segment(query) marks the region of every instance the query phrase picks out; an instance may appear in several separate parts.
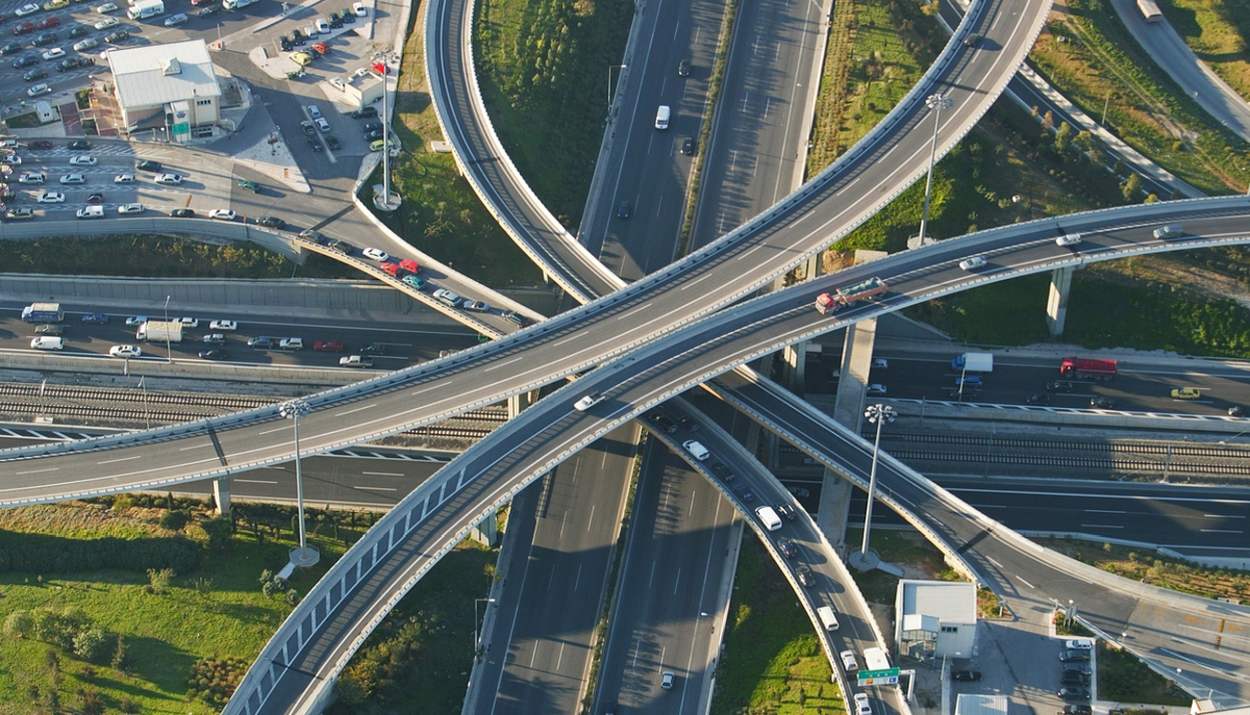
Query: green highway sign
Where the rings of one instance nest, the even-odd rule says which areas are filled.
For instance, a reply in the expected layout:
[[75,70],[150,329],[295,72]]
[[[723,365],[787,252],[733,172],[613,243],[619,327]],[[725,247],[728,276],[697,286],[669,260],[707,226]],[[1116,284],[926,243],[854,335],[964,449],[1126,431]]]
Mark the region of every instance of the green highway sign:
[[893,685],[898,683],[900,671],[898,667],[878,670],[860,670],[856,672],[858,686],[887,685]]

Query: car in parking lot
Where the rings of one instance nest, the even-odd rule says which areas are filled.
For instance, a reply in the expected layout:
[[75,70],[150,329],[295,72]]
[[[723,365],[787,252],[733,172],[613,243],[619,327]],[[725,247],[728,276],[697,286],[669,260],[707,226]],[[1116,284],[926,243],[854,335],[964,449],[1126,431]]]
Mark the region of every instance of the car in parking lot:
[[384,140],[379,138],[371,141],[369,145],[369,150],[373,152],[381,151],[385,148],[385,144]]
[[171,217],[194,217],[197,215],[193,209],[183,207],[185,208],[176,208],[171,210],[170,213]]
[[1064,663],[1079,662],[1088,662],[1090,659],[1090,655],[1088,651],[1082,650],[1066,650],[1059,655],[1059,661]]
[[137,358],[142,355],[142,351],[140,347],[131,344],[113,345],[109,351],[110,356],[122,358]]
[[42,172],[22,172],[17,179],[20,184],[44,184],[47,175]]
[[129,214],[136,214],[143,213],[145,209],[144,205],[140,203],[128,203],[117,206],[117,213],[122,215]]
[[662,689],[672,689],[675,677],[673,671],[663,671],[661,678],[660,685]]
[[20,6],[13,12],[16,17],[24,17],[38,12],[40,8],[36,3],[27,3]]
[[1078,686],[1066,686],[1061,688],[1055,693],[1058,697],[1064,700],[1069,700],[1088,701],[1091,696],[1089,688]]
[[186,13],[177,13],[168,17],[163,22],[164,27],[172,27],[186,23],[190,19]]
[[14,42],[10,42],[0,46],[0,56],[8,55],[19,51],[22,49],[22,45]]
[[85,25],[75,25],[68,30],[68,37],[72,38],[81,37],[89,34],[93,30]]
[[183,176],[177,173],[159,173],[154,176],[153,180],[157,183],[171,185],[179,185],[183,182],[184,178]]
[[27,82],[32,82],[43,79],[47,77],[47,72],[40,69],[35,69],[27,72],[23,75],[22,79]]
[[95,12],[101,14],[107,14],[118,10],[120,8],[116,3],[108,2],[103,4],[99,5],[94,8]]
[[21,157],[15,153],[11,153],[3,156],[2,160],[4,164],[13,165],[21,165],[22,161]]
[[981,672],[976,670],[963,669],[961,670],[953,670],[951,674],[951,680],[963,682],[973,682],[981,680],[982,674]]
[[77,184],[82,184],[86,181],[84,173],[71,173],[60,176],[59,183],[64,185]]
[[363,2],[356,2],[352,4],[352,10],[356,16],[361,17],[365,17],[368,13],[367,8]]
[[330,150],[338,150],[341,148],[341,144],[335,136],[331,134],[324,135],[324,140],[326,144]]
[[307,52],[301,51],[294,52],[291,52],[288,56],[291,60],[301,67],[306,66],[313,61],[313,55]]
[[209,218],[226,221],[234,221],[236,218],[236,213],[230,209],[212,209],[209,213]]
[[69,5],[69,0],[48,0],[42,6],[45,11],[51,11],[64,8]]
[[695,147],[696,147],[694,138],[688,137],[683,141],[681,149],[683,155],[692,156],[695,154]]
[[331,128],[329,122],[323,117],[318,117],[313,121],[318,130],[324,133],[328,133]]
[[86,38],[75,43],[71,46],[74,50],[80,52],[94,48],[99,45],[99,41],[93,38]]
[[221,6],[217,5],[210,5],[196,10],[193,14],[198,17],[208,17],[216,14],[222,10]]
[[353,111],[348,115],[354,119],[367,119],[374,118],[378,116],[376,108],[372,106],[367,106]]
[[51,87],[45,83],[40,83],[28,88],[27,92],[28,96],[33,97],[39,96],[43,94],[48,94],[52,92]]
[[1093,647],[1093,641],[1090,639],[1067,639],[1064,644],[1064,648],[1071,650],[1081,650],[1090,651]]
[[[52,32],[38,34],[32,41],[33,46],[44,46],[53,43],[57,38],[56,33]],[[61,47],[55,47],[43,52],[41,56],[43,60],[47,60],[56,59],[64,56],[65,52]]]
[[63,203],[65,200],[65,194],[60,192],[44,190],[37,197],[37,201],[40,203]]
[[24,220],[33,218],[34,216],[33,210],[27,207],[14,207],[6,210],[4,216],[6,220]]
[[122,184],[125,183],[133,183],[135,179],[133,174],[125,173],[115,175],[113,179],[114,183]]
[[18,58],[11,63],[11,66],[15,69],[22,69],[38,63],[38,59],[32,55],[25,55]]
[[126,30],[116,30],[116,31],[106,34],[103,39],[107,42],[114,43],[119,43],[128,39],[132,34]]
[[115,26],[119,24],[119,20],[114,17],[107,17],[93,24],[94,29],[99,30],[103,30]]
[[93,59],[83,56],[76,56],[74,57],[67,57],[57,64],[57,71],[63,73],[81,67],[89,66],[93,64]]

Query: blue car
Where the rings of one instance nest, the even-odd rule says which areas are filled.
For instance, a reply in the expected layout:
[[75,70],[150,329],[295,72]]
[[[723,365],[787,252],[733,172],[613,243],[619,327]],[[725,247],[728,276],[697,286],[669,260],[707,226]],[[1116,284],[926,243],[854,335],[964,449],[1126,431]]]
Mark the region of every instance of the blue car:
[[109,322],[109,315],[102,313],[86,313],[82,315],[81,322],[88,323],[105,324]]

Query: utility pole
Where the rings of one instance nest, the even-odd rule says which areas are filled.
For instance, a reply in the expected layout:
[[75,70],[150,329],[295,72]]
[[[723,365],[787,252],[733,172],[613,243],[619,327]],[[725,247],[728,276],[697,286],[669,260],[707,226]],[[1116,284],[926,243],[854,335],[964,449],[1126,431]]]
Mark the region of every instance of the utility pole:
[[299,418],[312,410],[306,401],[299,399],[295,399],[283,404],[279,408],[279,412],[283,418],[291,419],[293,423],[293,428],[298,517],[299,547],[290,552],[290,562],[297,567],[311,567],[319,561],[319,554],[316,549],[307,545],[306,538],[299,437]]
[[919,232],[917,247],[924,246],[925,234],[930,210],[931,198],[932,179],[936,158],[936,149],[940,124],[940,116],[942,109],[951,107],[953,102],[950,98],[937,93],[926,97],[925,104],[934,113],[934,124],[925,190],[923,212]]
[[492,604],[496,602],[495,598],[491,597],[489,598],[476,598],[474,603],[475,607],[474,627],[473,638],[473,650],[475,661],[478,657],[480,648],[478,624],[479,620],[478,614],[480,603]]
[[876,488],[879,448],[883,424],[892,423],[896,418],[897,414],[894,408],[880,403],[876,403],[868,406],[864,413],[869,422],[876,425],[876,430],[865,513],[861,548],[858,558],[862,568],[870,568],[874,561],[870,554],[870,538],[872,514]]
[[[167,363],[172,363],[171,338],[166,325],[165,336],[166,334],[167,359]],[[164,307],[164,319],[167,324],[169,321],[169,304],[171,299],[171,295],[167,295]]]

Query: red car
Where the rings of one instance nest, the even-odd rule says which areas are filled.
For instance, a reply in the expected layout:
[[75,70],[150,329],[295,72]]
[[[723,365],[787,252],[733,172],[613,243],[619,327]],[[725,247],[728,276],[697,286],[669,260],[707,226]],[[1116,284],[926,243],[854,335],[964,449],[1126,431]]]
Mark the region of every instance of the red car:
[[27,34],[34,31],[36,28],[35,24],[29,21],[25,21],[15,26],[12,31],[12,34],[17,35]]
[[399,268],[414,274],[420,272],[420,267],[417,261],[413,259],[404,259],[399,262]]
[[338,353],[346,351],[344,342],[333,340],[318,340],[313,343],[313,350],[319,352],[331,352]]
[[400,265],[393,262],[383,262],[379,266],[384,272],[393,277],[398,277],[400,270]]
[[37,27],[41,29],[48,29],[54,27],[59,26],[60,22],[60,17],[52,16],[45,17],[37,23]]
[[328,46],[323,42],[317,42],[312,44],[313,51],[320,55],[324,55],[328,53]]

